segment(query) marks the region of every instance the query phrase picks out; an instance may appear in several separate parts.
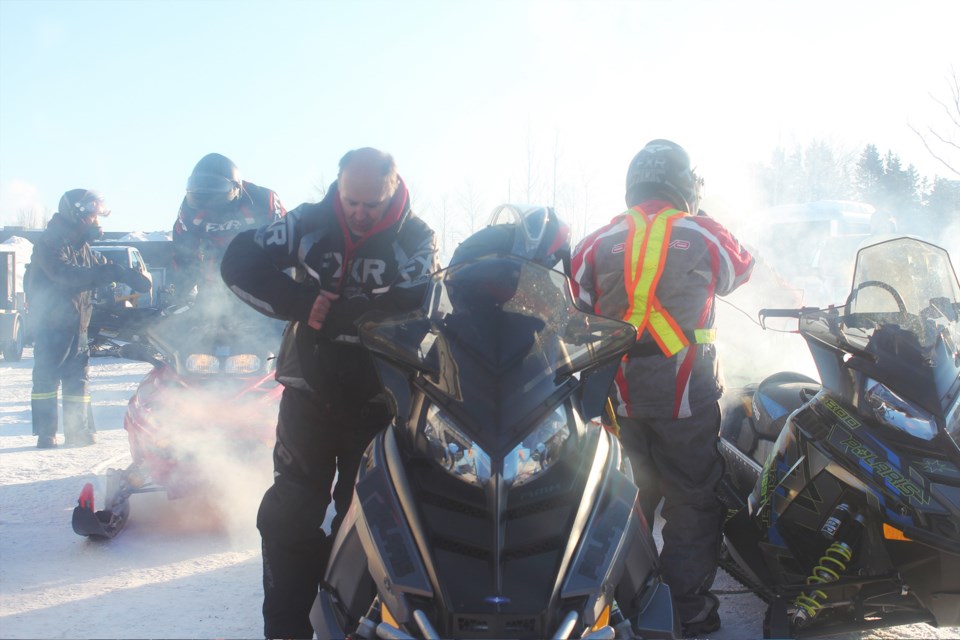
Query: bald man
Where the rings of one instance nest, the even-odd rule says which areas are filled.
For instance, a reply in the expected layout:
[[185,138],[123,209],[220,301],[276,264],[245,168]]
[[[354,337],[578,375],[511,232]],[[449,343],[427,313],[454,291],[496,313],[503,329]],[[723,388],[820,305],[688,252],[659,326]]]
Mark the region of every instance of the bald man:
[[[355,320],[370,310],[411,310],[421,303],[429,277],[439,267],[435,232],[411,211],[408,192],[391,155],[370,147],[349,151],[340,161],[338,177],[320,203],[304,203],[275,223],[237,235],[226,250],[220,270],[224,280],[234,293],[261,313],[288,321],[277,365],[277,380],[285,386],[279,410],[274,460],[274,482],[262,500],[256,524],[262,536],[265,638],[311,638],[309,613],[329,556],[331,543],[349,507],[360,459],[368,443],[392,418],[370,356],[358,343]],[[322,528],[336,473],[339,477],[333,492],[336,514],[329,537]]]

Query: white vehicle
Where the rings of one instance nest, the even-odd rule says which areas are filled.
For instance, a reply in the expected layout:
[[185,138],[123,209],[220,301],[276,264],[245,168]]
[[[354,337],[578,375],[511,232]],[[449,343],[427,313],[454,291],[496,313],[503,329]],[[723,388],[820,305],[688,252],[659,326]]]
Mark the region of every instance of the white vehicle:
[[836,200],[823,200],[809,203],[781,205],[764,210],[754,217],[749,227],[741,231],[737,236],[752,248],[753,253],[776,271],[786,284],[804,292],[803,304],[828,304],[842,298],[849,289],[853,273],[853,258],[857,248],[872,235],[871,219],[877,211],[873,206],[865,203]]
[[[134,291],[129,285],[120,282],[98,289],[96,303],[101,304],[140,307],[154,307],[154,291],[152,285],[150,291],[142,294]],[[138,271],[153,283],[153,278],[140,252],[137,248],[125,245],[96,245],[91,248],[94,252],[109,263],[115,263]]]

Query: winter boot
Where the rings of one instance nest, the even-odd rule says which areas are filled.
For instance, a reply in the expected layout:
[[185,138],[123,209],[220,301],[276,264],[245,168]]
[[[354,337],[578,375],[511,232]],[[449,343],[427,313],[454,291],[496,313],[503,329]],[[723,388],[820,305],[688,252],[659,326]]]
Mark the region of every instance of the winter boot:
[[47,449],[50,448],[55,448],[58,446],[57,439],[55,435],[39,435],[37,442],[37,448]]
[[88,431],[77,434],[65,435],[65,446],[70,447],[82,447],[92,445],[96,443],[96,437],[94,433]]
[[708,634],[719,630],[721,626],[720,618],[718,613],[719,603],[719,599],[712,593],[703,594],[704,606],[693,618],[681,621],[681,629],[683,638],[691,638],[704,637]]

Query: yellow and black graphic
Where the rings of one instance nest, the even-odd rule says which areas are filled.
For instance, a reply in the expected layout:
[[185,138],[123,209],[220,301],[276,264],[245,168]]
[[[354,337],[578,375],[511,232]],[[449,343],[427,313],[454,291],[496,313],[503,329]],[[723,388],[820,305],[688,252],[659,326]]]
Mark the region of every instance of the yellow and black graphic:
[[915,501],[923,505],[930,504],[930,496],[923,489],[892,466],[884,459],[871,449],[855,438],[851,436],[841,442],[844,446],[875,474],[887,481],[902,496]]
[[823,398],[821,404],[837,417],[845,425],[853,429],[857,429],[862,423],[854,417],[835,401],[828,396]]

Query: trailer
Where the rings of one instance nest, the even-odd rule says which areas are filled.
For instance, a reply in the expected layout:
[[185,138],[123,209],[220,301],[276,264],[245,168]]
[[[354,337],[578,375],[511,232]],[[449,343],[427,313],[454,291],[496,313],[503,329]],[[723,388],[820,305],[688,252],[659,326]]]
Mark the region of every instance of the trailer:
[[0,353],[6,361],[16,362],[21,360],[26,339],[26,303],[23,293],[17,291],[16,280],[16,253],[12,251],[0,251]]

